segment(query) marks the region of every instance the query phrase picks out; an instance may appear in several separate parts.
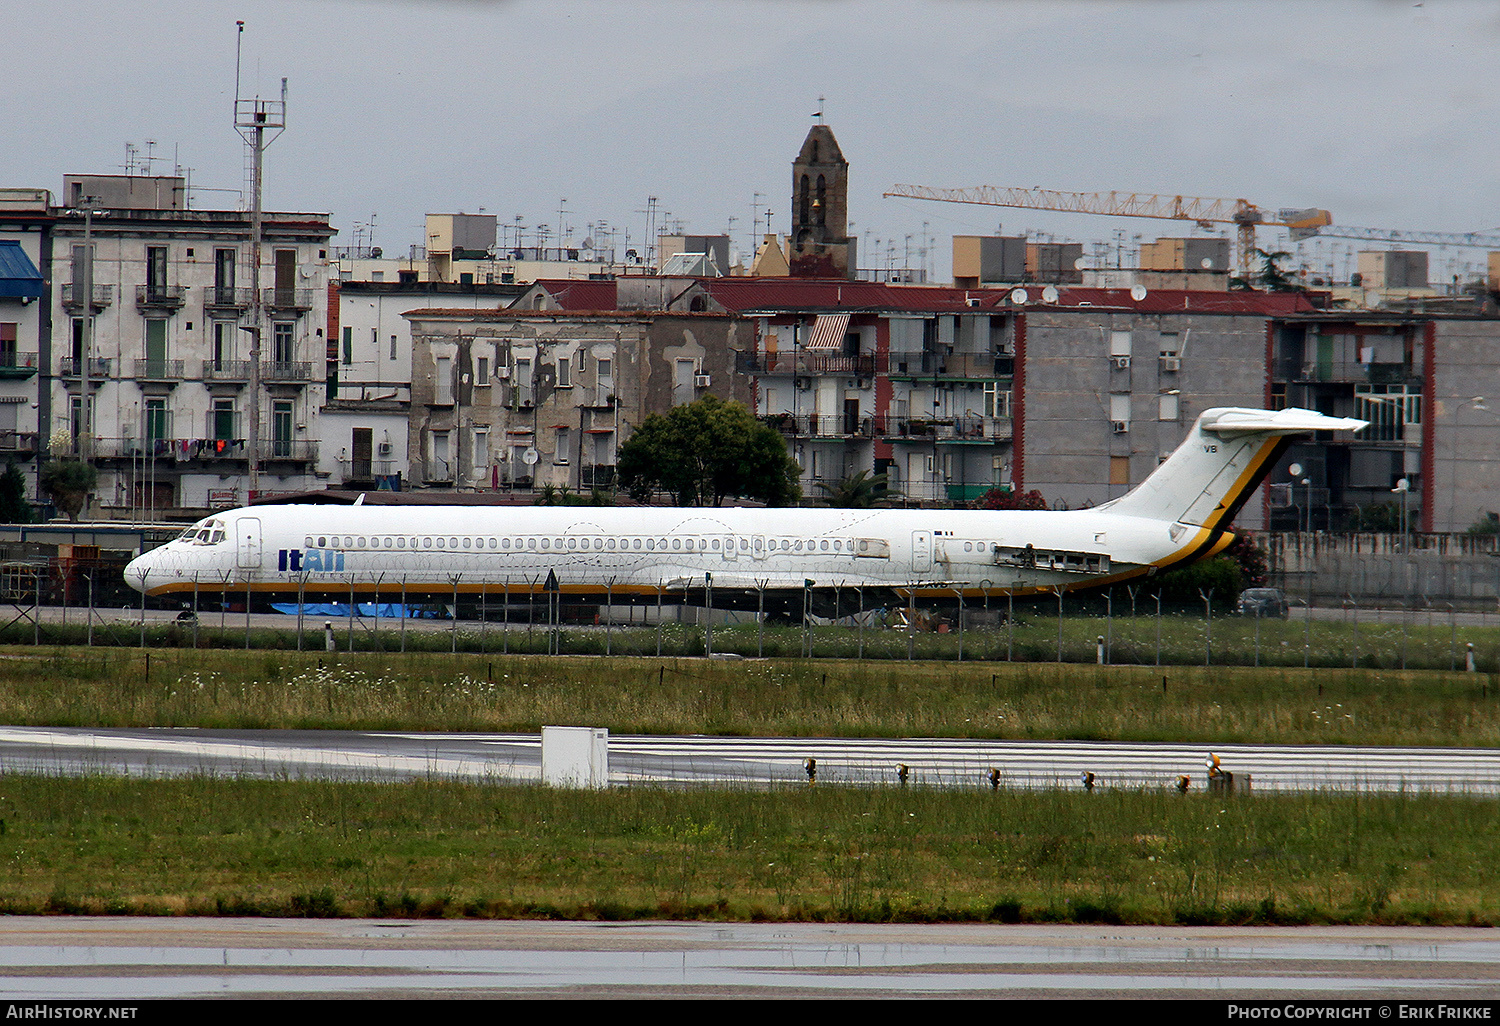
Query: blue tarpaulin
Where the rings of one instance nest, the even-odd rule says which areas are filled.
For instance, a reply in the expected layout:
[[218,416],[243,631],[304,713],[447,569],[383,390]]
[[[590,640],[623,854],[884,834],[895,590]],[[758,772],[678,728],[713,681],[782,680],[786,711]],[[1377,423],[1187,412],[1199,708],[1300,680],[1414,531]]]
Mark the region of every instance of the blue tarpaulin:
[[[399,603],[357,603],[354,615],[366,617],[411,618],[436,618],[437,614],[430,609],[409,606],[404,607]],[[304,603],[301,608],[304,615],[348,617],[350,613],[350,605],[346,603]],[[298,608],[297,603],[273,603],[272,608],[280,613],[296,615]]]
[[0,240],[0,298],[14,299],[27,298],[40,298],[43,294],[43,279],[37,268],[16,240]]

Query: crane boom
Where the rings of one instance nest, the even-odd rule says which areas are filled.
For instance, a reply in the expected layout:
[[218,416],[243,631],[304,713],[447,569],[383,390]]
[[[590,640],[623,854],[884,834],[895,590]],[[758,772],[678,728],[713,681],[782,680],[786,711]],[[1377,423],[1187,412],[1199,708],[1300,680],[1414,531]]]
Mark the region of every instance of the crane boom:
[[1456,233],[1405,231],[1347,226],[1320,228],[1312,234],[1317,237],[1406,243],[1420,245],[1431,245],[1480,248],[1500,250],[1500,235],[1477,233]]
[[1037,188],[999,188],[987,185],[964,189],[943,189],[900,183],[882,195],[891,197],[1104,215],[1193,221],[1204,227],[1214,223],[1236,224],[1239,236],[1239,262],[1242,275],[1248,277],[1255,244],[1254,228],[1258,223],[1292,228],[1294,238],[1332,223],[1331,215],[1325,210],[1282,210],[1271,213],[1244,199],[1209,198],[1130,192],[1070,192]]

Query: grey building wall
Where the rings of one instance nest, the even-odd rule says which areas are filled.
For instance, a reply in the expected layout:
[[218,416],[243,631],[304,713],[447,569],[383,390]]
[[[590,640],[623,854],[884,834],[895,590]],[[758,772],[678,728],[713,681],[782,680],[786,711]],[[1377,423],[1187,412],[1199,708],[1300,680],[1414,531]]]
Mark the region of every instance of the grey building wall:
[[1500,320],[1440,319],[1434,321],[1433,380],[1429,388],[1430,406],[1425,424],[1431,432],[1433,531],[1463,531],[1492,511],[1500,511]]
[[[1217,406],[1262,406],[1266,384],[1264,316],[1166,315],[1119,312],[1034,309],[1026,313],[1024,408],[1024,488],[1039,490],[1052,505],[1073,508],[1102,503],[1139,484],[1182,441],[1199,412]],[[1263,522],[1263,505],[1257,493],[1236,522],[1252,529]],[[1123,363],[1116,332],[1129,334],[1129,352]],[[1111,482],[1121,467],[1115,460],[1128,461],[1128,480]],[[1124,431],[1115,428],[1123,411]],[[1163,350],[1179,354],[1164,358]]]

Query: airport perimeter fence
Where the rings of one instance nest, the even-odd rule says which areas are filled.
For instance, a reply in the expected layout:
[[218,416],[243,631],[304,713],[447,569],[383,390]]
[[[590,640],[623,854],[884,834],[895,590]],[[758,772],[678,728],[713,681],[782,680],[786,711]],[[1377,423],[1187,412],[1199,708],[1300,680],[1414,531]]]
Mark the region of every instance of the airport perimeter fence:
[[1293,608],[1287,619],[1235,616],[1208,596],[1198,608],[1161,606],[1149,595],[970,600],[940,608],[866,607],[863,594],[835,597],[837,617],[805,616],[798,622],[774,621],[760,610],[711,611],[671,601],[666,593],[638,606],[590,603],[545,592],[478,594],[456,605],[402,603],[282,606],[283,612],[205,592],[195,604],[177,602],[174,610],[97,603],[85,578],[81,604],[44,605],[38,592],[0,604],[0,644],[242,648],[315,651],[460,652],[507,654],[1047,662],[1174,666],[1193,665],[1281,666],[1453,670],[1500,673],[1500,612],[1470,612],[1424,601],[1374,611],[1347,600],[1337,607]]

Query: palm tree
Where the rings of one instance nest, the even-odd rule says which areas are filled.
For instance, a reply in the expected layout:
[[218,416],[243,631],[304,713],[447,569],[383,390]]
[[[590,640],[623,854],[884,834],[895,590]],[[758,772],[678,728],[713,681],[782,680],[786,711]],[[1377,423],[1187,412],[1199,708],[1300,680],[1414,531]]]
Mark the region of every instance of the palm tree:
[[862,509],[871,508],[878,502],[895,496],[888,486],[888,475],[884,473],[870,476],[868,471],[861,471],[855,474],[847,476],[832,485],[818,481],[817,486],[824,494],[820,504],[835,508]]

